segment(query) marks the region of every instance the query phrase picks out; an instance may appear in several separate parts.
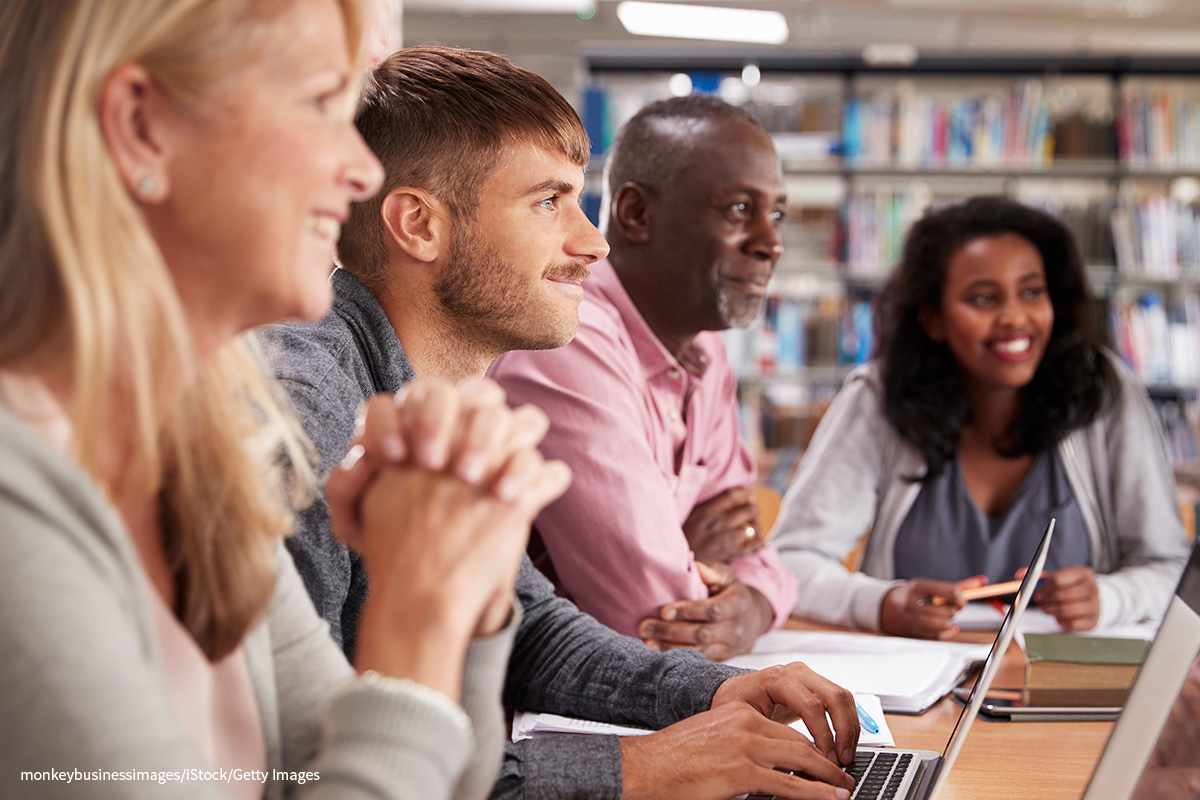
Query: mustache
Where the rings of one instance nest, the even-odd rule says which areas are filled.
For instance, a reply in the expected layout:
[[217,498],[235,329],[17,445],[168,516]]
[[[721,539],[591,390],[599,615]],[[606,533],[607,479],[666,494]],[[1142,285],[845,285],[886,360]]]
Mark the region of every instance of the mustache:
[[550,266],[543,273],[544,278],[560,278],[575,281],[584,281],[591,277],[592,271],[586,261],[580,259]]

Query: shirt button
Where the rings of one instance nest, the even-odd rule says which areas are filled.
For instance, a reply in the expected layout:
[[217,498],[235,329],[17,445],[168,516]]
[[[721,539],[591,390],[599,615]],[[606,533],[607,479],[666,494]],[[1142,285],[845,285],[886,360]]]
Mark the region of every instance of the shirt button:
[[678,380],[680,377],[680,373],[678,369],[673,368],[668,371],[668,376],[672,379]]
[[668,416],[671,421],[678,421],[680,416],[678,410],[672,409],[668,412]]

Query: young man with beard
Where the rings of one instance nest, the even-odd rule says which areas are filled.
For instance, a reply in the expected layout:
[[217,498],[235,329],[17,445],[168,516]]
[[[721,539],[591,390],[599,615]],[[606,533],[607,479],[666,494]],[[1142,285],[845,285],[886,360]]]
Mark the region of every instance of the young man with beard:
[[627,122],[607,158],[605,190],[606,235],[612,251],[586,284],[577,337],[557,351],[510,352],[497,360],[490,373],[507,390],[510,402],[540,406],[554,422],[540,449],[546,456],[566,461],[576,476],[566,494],[538,515],[530,550],[536,565],[579,607],[620,632],[641,637],[654,649],[694,647],[717,661],[749,650],[757,636],[787,619],[796,599],[796,583],[773,547],[761,547],[749,487],[755,477],[754,463],[738,432],[736,384],[719,330],[751,324],[762,306],[768,280],[782,251],[779,229],[787,203],[781,168],[769,136],[749,114],[714,97],[691,96],[652,103]]
[[[365,91],[355,123],[386,169],[385,183],[375,199],[355,205],[338,244],[342,269],[333,273],[334,309],[315,325],[287,325],[271,331],[272,357],[327,470],[342,459],[355,428],[355,408],[378,392],[394,393],[415,376],[458,380],[482,375],[498,354],[515,347],[549,348],[564,345],[575,333],[581,282],[608,247],[578,207],[589,146],[575,112],[545,81],[492,54],[437,48],[414,48],[396,53],[376,68]],[[708,662],[693,651],[657,653],[604,627],[562,598],[526,558],[516,585],[522,611],[505,688],[507,706],[663,729],[643,737],[565,736],[529,740],[509,746],[494,796],[716,800],[756,790],[796,798],[846,798],[852,782],[838,766],[852,761],[859,728],[851,695],[799,664],[748,674]],[[358,614],[367,589],[360,562],[331,534],[325,502],[306,511],[289,546],[321,615],[352,658]],[[792,729],[770,719],[777,704],[793,709],[815,733],[815,746]],[[466,478],[481,470],[460,464]]]

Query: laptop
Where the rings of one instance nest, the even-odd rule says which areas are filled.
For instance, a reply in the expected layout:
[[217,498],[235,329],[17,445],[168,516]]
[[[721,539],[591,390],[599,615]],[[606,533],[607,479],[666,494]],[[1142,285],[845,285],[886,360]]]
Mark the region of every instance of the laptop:
[[1200,540],[1194,545],[1179,584],[1141,668],[1130,689],[1123,710],[1116,721],[1083,795],[1083,800],[1118,800],[1141,799],[1168,800],[1200,797]]
[[[933,751],[889,748],[859,747],[855,761],[847,770],[856,780],[850,800],[933,800],[941,790],[999,668],[1003,654],[1007,651],[1021,617],[1032,598],[1034,588],[1042,573],[1056,522],[1051,518],[1006,617],[1002,623],[972,691],[941,754]],[[769,795],[751,794],[746,800],[768,800]]]

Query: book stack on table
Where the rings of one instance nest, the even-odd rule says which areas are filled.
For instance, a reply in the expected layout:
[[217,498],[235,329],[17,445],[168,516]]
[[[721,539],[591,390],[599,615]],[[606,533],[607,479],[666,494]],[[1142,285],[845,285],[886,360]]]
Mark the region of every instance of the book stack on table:
[[1057,634],[1036,634],[1025,634],[1026,662],[1025,690],[1027,703],[1032,706],[1121,706],[1145,655],[1149,642],[1145,640]]

